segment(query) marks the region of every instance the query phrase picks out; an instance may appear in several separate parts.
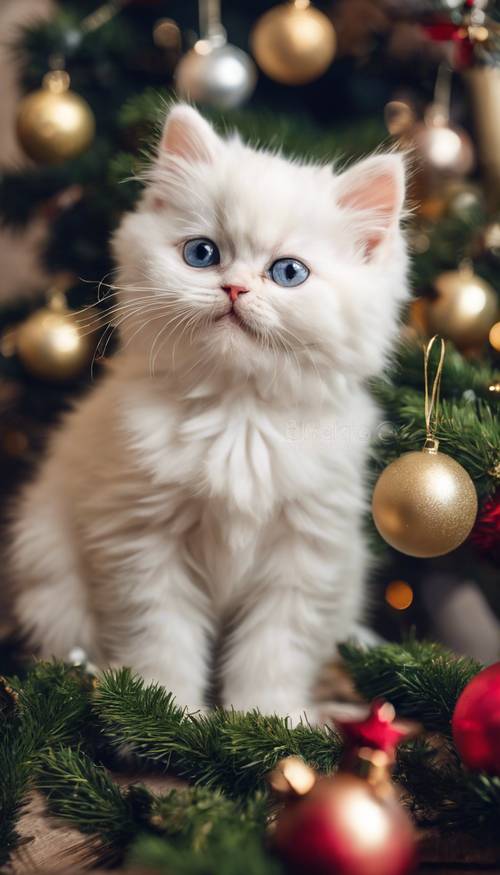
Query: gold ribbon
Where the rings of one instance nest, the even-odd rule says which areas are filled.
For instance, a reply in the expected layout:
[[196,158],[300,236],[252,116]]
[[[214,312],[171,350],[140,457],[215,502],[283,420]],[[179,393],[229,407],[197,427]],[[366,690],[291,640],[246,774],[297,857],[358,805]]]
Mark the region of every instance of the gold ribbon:
[[[437,427],[438,413],[439,395],[444,362],[446,347],[445,341],[438,335],[434,335],[424,347],[424,371],[425,393],[425,409],[426,441],[423,448],[432,452],[437,452],[438,446],[438,442],[435,437],[435,432]],[[431,390],[429,388],[429,363],[431,351],[434,344],[438,339],[441,345],[440,354]]]

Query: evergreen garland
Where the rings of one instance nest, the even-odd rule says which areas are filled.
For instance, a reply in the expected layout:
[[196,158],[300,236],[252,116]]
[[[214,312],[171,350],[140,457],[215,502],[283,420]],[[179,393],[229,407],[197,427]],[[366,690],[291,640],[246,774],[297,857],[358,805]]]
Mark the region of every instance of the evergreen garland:
[[294,754],[302,757],[312,766],[325,773],[333,769],[341,752],[341,738],[332,730],[311,729],[306,723],[291,728],[286,720],[276,716],[264,716],[255,711],[244,714],[232,711],[215,710],[208,713],[191,715],[177,706],[170,695],[157,685],[145,686],[143,680],[132,676],[128,668],[105,673],[96,691],[93,704],[103,732],[115,747],[125,746],[140,758],[165,770],[172,770],[179,776],[197,784],[223,790],[229,797],[245,796],[263,787],[265,775],[283,757]]
[[[188,714],[161,686],[146,684],[127,669],[106,672],[95,680],[82,670],[55,662],[38,662],[23,679],[4,680],[0,709],[0,862],[6,864],[17,841],[16,825],[31,787],[44,792],[49,812],[91,836],[103,859],[112,863],[123,859],[186,875],[236,875],[243,866],[250,875],[278,875],[284,870],[267,847],[267,826],[274,807],[266,791],[265,776],[281,757],[296,753],[323,774],[334,770],[342,749],[340,738],[332,729],[315,730],[304,723],[292,729],[286,719],[218,710],[203,714]],[[427,733],[400,748],[396,776],[408,792],[417,822],[446,830],[459,829],[481,836],[481,841],[495,841],[500,805],[500,779],[463,769],[450,737],[450,721],[458,695],[481,666],[472,660],[454,656],[439,645],[411,640],[402,645],[390,644],[366,650],[352,644],[342,646],[342,657],[359,691],[368,699],[383,697],[395,704],[399,714],[419,720]],[[125,769],[132,756],[147,769],[167,771],[189,780],[192,786],[158,795],[141,786],[118,788],[107,766],[119,763]]]

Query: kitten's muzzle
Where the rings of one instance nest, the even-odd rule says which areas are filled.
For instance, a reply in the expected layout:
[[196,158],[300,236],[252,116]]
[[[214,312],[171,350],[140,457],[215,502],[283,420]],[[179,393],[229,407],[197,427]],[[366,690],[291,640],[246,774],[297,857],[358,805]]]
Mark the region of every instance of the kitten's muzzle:
[[231,302],[234,303],[240,294],[244,294],[249,292],[248,288],[238,285],[227,284],[229,285],[222,285],[221,287],[223,291],[227,293],[229,297]]

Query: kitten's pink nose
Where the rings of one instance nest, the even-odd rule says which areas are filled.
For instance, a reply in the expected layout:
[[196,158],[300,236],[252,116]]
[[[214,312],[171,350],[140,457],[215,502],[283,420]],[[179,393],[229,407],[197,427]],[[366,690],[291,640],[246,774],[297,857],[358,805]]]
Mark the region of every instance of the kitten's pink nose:
[[222,288],[228,295],[232,303],[235,302],[239,294],[244,294],[250,291],[245,287],[237,285],[223,285]]

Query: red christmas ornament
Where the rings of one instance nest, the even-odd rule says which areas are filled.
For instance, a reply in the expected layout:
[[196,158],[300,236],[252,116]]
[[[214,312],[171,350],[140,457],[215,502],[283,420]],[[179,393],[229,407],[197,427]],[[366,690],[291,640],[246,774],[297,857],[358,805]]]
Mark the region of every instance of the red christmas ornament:
[[[339,774],[333,777],[317,777],[314,771],[295,756],[283,760],[271,774],[269,781],[274,790],[287,796],[287,803],[277,819],[274,834],[275,847],[291,872],[301,875],[405,875],[413,870],[416,859],[414,830],[408,815],[399,803],[390,779],[390,767],[393,761],[395,745],[409,734],[409,724],[394,723],[395,711],[388,703],[375,702],[364,720],[342,722],[341,726],[347,739],[346,752]],[[353,767],[359,774],[351,773]]]
[[405,875],[412,870],[415,862],[415,841],[413,828],[404,810],[392,794],[379,793],[368,781],[354,775],[342,773],[333,778],[319,777],[312,790],[304,797],[289,802],[277,821],[274,837],[275,847],[292,872],[304,875]]
[[485,771],[492,775],[500,776],[500,661],[478,673],[468,684],[458,699],[452,719],[453,741],[465,765],[474,770]]
[[486,502],[480,512],[476,523],[472,531],[470,538],[472,544],[478,549],[480,553],[494,562],[500,563],[500,491],[493,498]]

